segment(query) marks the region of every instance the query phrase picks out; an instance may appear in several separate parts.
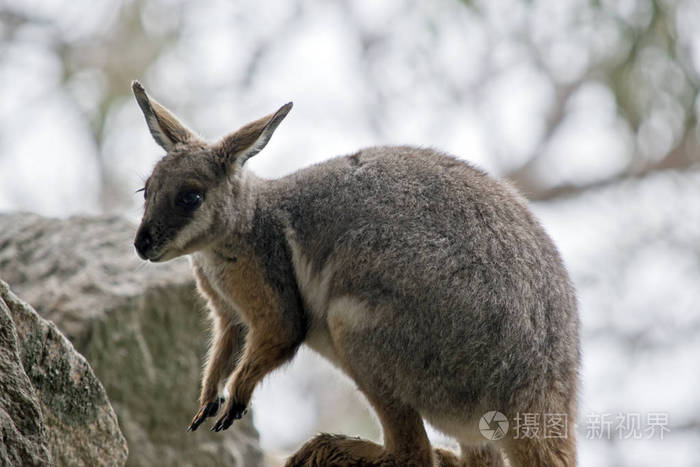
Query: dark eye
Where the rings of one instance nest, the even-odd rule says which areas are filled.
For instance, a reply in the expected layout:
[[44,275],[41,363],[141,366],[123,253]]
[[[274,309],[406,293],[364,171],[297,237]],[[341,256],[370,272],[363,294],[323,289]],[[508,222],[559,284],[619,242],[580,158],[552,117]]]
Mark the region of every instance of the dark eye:
[[185,208],[187,210],[194,210],[200,206],[204,199],[204,193],[194,190],[182,191],[184,192],[179,193],[176,199],[176,204],[181,207]]

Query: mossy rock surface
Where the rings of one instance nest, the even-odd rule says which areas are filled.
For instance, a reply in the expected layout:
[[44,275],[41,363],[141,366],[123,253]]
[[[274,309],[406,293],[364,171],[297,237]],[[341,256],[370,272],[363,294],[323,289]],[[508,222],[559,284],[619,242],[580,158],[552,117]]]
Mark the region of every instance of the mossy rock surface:
[[124,465],[127,459],[126,441],[119,428],[116,415],[108,399],[104,388],[83,356],[78,353],[68,339],[50,322],[40,317],[29,305],[18,298],[5,282],[0,281],[0,377],[2,389],[0,397],[0,422],[2,426],[3,446],[0,452],[0,465],[55,465],[66,466],[89,465]]

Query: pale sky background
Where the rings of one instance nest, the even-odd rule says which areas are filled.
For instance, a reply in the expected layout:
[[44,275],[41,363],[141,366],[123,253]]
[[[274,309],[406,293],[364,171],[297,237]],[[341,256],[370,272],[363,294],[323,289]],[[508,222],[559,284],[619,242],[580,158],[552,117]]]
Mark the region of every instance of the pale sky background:
[[[477,164],[495,176],[511,176],[526,196],[536,197],[533,208],[561,250],[579,293],[584,354],[579,426],[580,466],[696,466],[700,441],[700,187],[697,147],[698,77],[700,73],[700,2],[627,0],[592,3],[582,0],[501,0],[474,2],[389,0],[333,1],[254,1],[13,1],[0,2],[0,8],[32,19],[13,30],[13,15],[0,16],[0,211],[28,210],[49,216],[118,213],[138,223],[143,199],[134,194],[163,152],[151,138],[129,90],[129,79],[140,79],[150,93],[205,137],[213,140],[293,99],[295,106],[263,152],[250,161],[250,168],[262,176],[277,177],[331,157],[376,144],[410,144],[435,147]],[[297,361],[268,378],[256,392],[252,406],[264,449],[286,453],[320,429],[377,437],[378,430],[350,397],[353,388],[317,357],[303,351]],[[618,439],[617,432],[605,439],[587,439],[587,422],[594,414],[668,414],[670,432],[649,439]],[[675,56],[651,33],[656,7],[666,15],[660,23],[673,32]],[[121,15],[136,9],[137,31],[118,35]],[[669,154],[685,144],[690,162],[667,164]],[[634,49],[634,65],[612,73]]]

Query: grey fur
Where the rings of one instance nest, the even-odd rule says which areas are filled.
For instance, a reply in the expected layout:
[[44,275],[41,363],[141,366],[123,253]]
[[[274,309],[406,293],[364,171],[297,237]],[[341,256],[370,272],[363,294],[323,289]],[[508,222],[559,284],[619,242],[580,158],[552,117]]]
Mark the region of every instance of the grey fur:
[[[237,154],[226,153],[226,140],[209,147],[193,137],[190,143],[177,146],[155,168],[147,186],[146,212],[139,232],[148,231],[154,238],[150,251],[140,251],[141,257],[161,260],[192,253],[194,262],[225,300],[228,292],[217,273],[244,251],[251,251],[282,306],[278,310],[289,348],[283,359],[289,359],[304,340],[352,377],[376,407],[409,407],[466,446],[474,443],[477,419],[488,409],[503,412],[511,420],[523,412],[568,414],[574,424],[580,355],[577,308],[573,288],[555,246],[515,190],[462,161],[434,150],[409,147],[376,147],[318,164],[277,180],[260,179],[241,166],[231,168]],[[184,183],[207,190],[202,208],[187,216],[172,210],[172,198]],[[563,466],[575,463],[575,452],[559,454]],[[537,457],[515,454],[511,460],[517,465]],[[330,303],[347,303],[355,305],[329,312]],[[280,117],[265,117],[276,126],[288,110]]]
[[[514,190],[463,162],[432,150],[403,147],[371,148],[303,170],[281,180],[268,182],[258,215],[269,217],[290,228],[317,272],[330,262],[338,265],[329,297],[349,295],[358,297],[383,315],[378,322],[384,325],[356,342],[368,354],[366,362],[381,367],[367,370],[378,383],[395,386],[397,398],[417,401],[416,405],[433,413],[446,403],[464,407],[466,416],[479,401],[487,400],[487,406],[508,411],[515,396],[523,404],[515,388],[542,392],[556,381],[571,381],[578,364],[577,314],[573,289],[554,245]],[[471,376],[463,379],[441,377],[451,373]],[[415,381],[440,382],[434,386],[415,385]],[[552,372],[553,382],[542,377],[547,371]],[[564,389],[568,394],[576,390],[573,385]]]

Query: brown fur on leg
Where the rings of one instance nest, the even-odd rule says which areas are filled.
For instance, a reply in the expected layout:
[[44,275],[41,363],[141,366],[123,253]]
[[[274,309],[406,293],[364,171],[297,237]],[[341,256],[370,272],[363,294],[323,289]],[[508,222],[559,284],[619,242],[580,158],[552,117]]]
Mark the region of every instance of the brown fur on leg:
[[293,356],[296,346],[286,341],[281,341],[271,338],[271,334],[261,335],[251,329],[248,336],[244,354],[236,370],[230,377],[226,384],[231,399],[247,405],[255,387],[263,377]]
[[[374,406],[383,428],[384,436],[384,446],[364,440],[338,435],[322,434],[305,443],[302,447],[287,463],[287,467],[358,466],[397,467],[401,466],[422,467],[430,467],[434,466],[432,451],[421,418],[415,410],[398,403],[384,404],[378,403],[374,397],[367,395],[369,401]],[[445,466],[459,465],[450,460],[457,458],[448,456],[445,450],[444,455],[439,458],[445,460]]]
[[237,321],[237,313],[213,288],[199,266],[193,265],[198,290],[207,301],[211,311],[210,315],[213,323],[213,333],[202,379],[202,387],[199,401],[201,408],[217,398],[219,383],[233,372],[240,353],[240,344],[245,334],[245,327]]
[[436,467],[461,467],[464,465],[460,459],[452,452],[441,448],[435,448],[433,451],[434,462]]
[[[544,426],[541,422],[536,436],[516,439],[512,438],[507,441],[505,446],[510,464],[514,467],[536,467],[540,466],[567,467],[574,467],[576,463],[576,441],[575,424],[571,421],[576,419],[575,401],[570,401],[567,416],[566,430],[561,437],[544,437]],[[560,413],[565,411],[557,411],[552,409],[551,413]]]
[[541,438],[531,438],[512,440],[508,444],[507,451],[510,462],[513,467],[571,467],[576,465],[575,452],[575,440],[571,437],[567,438],[549,438],[545,439]]
[[226,388],[229,394],[229,398],[225,404],[224,410],[212,429],[217,432],[228,428],[235,420],[240,418],[246,411],[254,389],[264,376],[292,357],[300,343],[281,332],[276,333],[271,331],[276,323],[272,322],[272,328],[266,328],[262,326],[249,328],[244,354],[236,369],[226,382]]
[[285,466],[289,467],[354,466],[365,465],[369,466],[382,465],[377,463],[384,451],[381,445],[356,438],[351,438],[343,436],[323,433],[308,441],[286,462]]
[[[383,467],[406,466],[419,466],[424,464],[408,459],[399,459],[395,456],[385,451],[381,445],[357,438],[331,434],[321,434],[308,441],[285,463],[285,467],[311,467],[334,466],[342,467],[351,466],[379,466]],[[447,450],[438,448],[433,451],[434,467],[461,467],[465,465],[455,454]],[[481,465],[481,464],[466,464],[468,465]],[[487,466],[491,464],[483,464]]]
[[[532,437],[512,437],[506,440],[505,448],[511,466],[516,467],[544,466],[565,467],[576,467],[576,440],[575,421],[577,417],[577,407],[575,393],[575,385],[572,394],[571,389],[554,386],[548,390],[548,400],[545,406],[534,406],[522,413],[538,414],[537,430]],[[547,414],[564,415],[561,425],[555,432],[546,432],[552,428],[547,426],[545,420]]]
[[461,446],[462,450],[463,467],[503,467],[506,465],[500,449],[495,446],[487,444],[476,446]]
[[[353,347],[344,343],[348,340],[352,340],[353,336],[341,320],[331,323],[331,337],[339,359],[347,373],[351,375],[374,409],[382,426],[384,446],[362,440],[332,435],[322,435],[305,444],[299,452],[292,459],[288,465],[311,466],[315,465],[382,466],[402,466],[433,467],[433,453],[424,427],[423,420],[415,409],[393,398],[391,393],[365,381],[361,372],[357,371],[357,366],[363,363],[352,351]],[[343,462],[336,463],[337,458]]]
[[436,467],[504,467],[505,465],[503,456],[497,447],[489,445],[484,445],[480,446],[462,446],[462,454],[460,458],[452,452],[444,449],[438,448],[433,450]]
[[[381,445],[363,439],[330,434],[320,434],[303,445],[286,463],[284,467],[324,467],[328,466],[343,467],[420,467],[433,464],[418,460],[405,458],[386,451]],[[441,465],[451,465],[449,464],[437,464]]]
[[228,377],[234,370],[240,352],[239,347],[239,343],[244,337],[244,331],[242,325],[234,323],[226,317],[218,315],[214,317],[214,330],[212,342],[209,352],[202,380],[202,390],[200,396],[200,405],[203,405],[217,397],[219,382]]
[[223,399],[219,397],[219,383],[233,372],[240,352],[240,342],[244,339],[245,327],[234,319],[236,315],[234,311],[211,286],[208,280],[199,267],[195,265],[194,270],[198,288],[203,297],[207,299],[213,326],[213,334],[206,360],[199,400],[199,409],[187,430],[195,431],[206,418],[216,414]]

